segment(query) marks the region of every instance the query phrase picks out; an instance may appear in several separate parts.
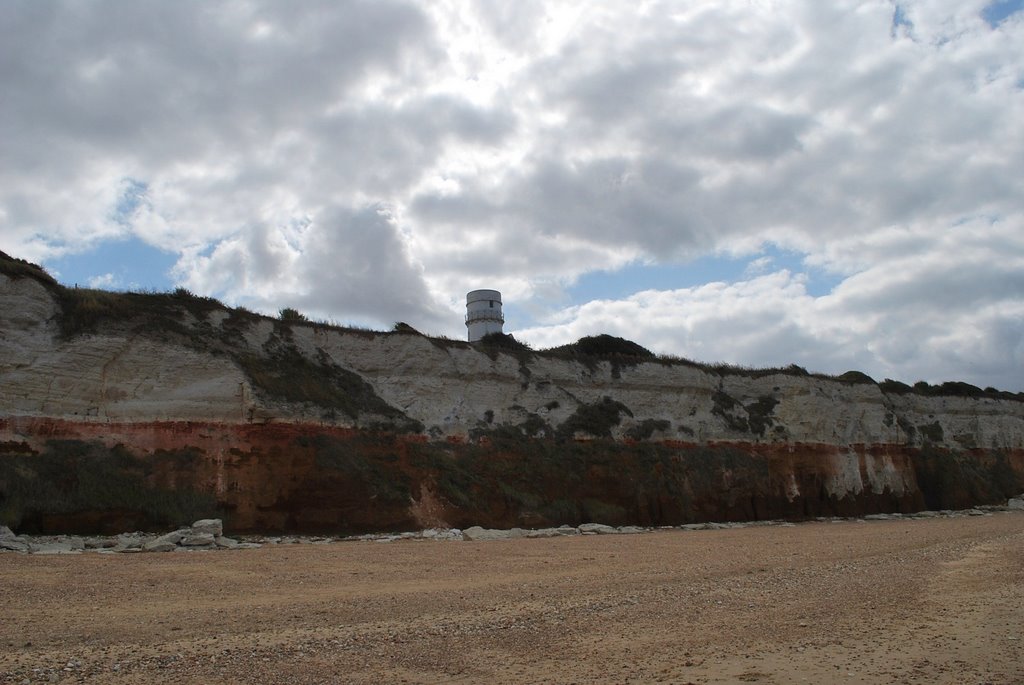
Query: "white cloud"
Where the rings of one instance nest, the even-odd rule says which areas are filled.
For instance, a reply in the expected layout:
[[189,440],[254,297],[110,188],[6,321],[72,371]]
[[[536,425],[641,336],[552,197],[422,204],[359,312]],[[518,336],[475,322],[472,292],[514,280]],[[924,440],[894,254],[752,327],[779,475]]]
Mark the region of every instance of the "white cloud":
[[829,294],[817,297],[807,294],[803,276],[782,270],[731,283],[717,283],[673,291],[645,291],[621,301],[595,301],[561,312],[562,321],[518,331],[517,336],[539,347],[550,347],[602,332],[626,337],[659,352],[680,354],[702,362],[723,361],[757,367],[796,363],[813,370],[836,373],[852,369],[864,371],[879,380],[889,377],[909,382],[963,380],[983,387],[1020,388],[1024,357],[1024,224],[1003,222],[992,225],[979,221],[937,234],[919,234],[914,242],[896,243],[905,248],[846,279]]
[[119,280],[113,273],[107,273],[102,275],[93,277],[89,279],[88,284],[90,288],[103,289],[111,290],[121,285]]
[[309,316],[323,320],[388,327],[400,320],[431,331],[441,328],[452,315],[431,302],[420,268],[413,262],[395,222],[384,208],[369,207],[358,210],[327,208],[308,221],[282,226],[256,225],[218,242],[209,255],[185,258],[176,266],[185,285],[196,292],[217,292],[229,300],[270,314],[285,306],[296,308]]
[[[991,27],[981,16],[986,2],[939,0],[849,2],[523,2],[505,5],[467,0],[421,4],[401,0],[308,2],[297,8],[253,0],[224,3],[101,2],[0,4],[0,250],[37,260],[131,235],[180,255],[176,275],[190,289],[269,311],[291,305],[327,319],[388,324],[398,318],[436,332],[461,335],[461,295],[472,287],[497,287],[524,312],[560,312],[562,324],[528,326],[531,339],[542,342],[603,328],[671,352],[749,364],[799,363],[829,371],[854,367],[902,378],[987,378],[1007,387],[1020,367],[1024,190],[1024,12]],[[756,259],[742,281],[563,307],[568,287],[583,275],[640,263],[680,263],[715,253]],[[811,297],[801,276],[757,259],[766,243],[799,253],[840,280],[832,294]],[[126,184],[139,184],[138,202],[124,206]]]

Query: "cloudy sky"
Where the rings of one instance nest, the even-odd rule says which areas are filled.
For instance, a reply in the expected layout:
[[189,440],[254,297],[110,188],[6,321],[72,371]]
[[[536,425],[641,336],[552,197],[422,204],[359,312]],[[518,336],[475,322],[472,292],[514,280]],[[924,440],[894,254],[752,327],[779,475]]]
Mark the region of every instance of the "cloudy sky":
[[63,282],[114,289],[178,287],[271,314],[288,305],[314,318],[386,329],[399,319],[429,333],[463,338],[464,293],[480,286],[503,291],[507,331],[538,348],[601,332],[624,336],[659,352],[753,366],[799,364],[817,372],[859,371],[909,382],[958,380],[1020,392],[1024,380],[1024,0],[723,0],[672,2],[332,0],[328,2],[75,1],[6,0],[0,4],[0,250],[42,263]]

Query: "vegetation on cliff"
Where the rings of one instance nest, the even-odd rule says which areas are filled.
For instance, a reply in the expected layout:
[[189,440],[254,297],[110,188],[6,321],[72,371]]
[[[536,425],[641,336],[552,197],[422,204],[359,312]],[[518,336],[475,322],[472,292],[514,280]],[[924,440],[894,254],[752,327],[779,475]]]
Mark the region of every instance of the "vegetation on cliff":
[[0,524],[28,532],[60,531],[66,533],[122,532],[143,529],[161,530],[178,526],[187,521],[223,515],[214,495],[186,484],[158,485],[158,473],[169,463],[186,468],[203,458],[195,449],[185,448],[140,456],[121,445],[110,447],[91,441],[56,439],[48,441],[45,450],[38,454],[19,443],[0,444]]
[[[1000,503],[1024,490],[1024,455],[995,451],[983,454],[929,447],[891,454],[908,486],[836,490],[830,470],[806,467],[823,459],[818,446],[749,449],[741,444],[627,443],[608,439],[576,440],[561,436],[533,438],[511,431],[496,430],[483,439],[469,442],[425,441],[389,432],[349,431],[271,425],[260,427],[261,442],[248,448],[232,448],[229,455],[192,448],[137,453],[121,445],[107,447],[98,442],[51,438],[39,454],[22,444],[0,444],[0,523],[25,532],[118,532],[138,529],[165,530],[199,518],[219,516],[231,532],[296,532],[345,534],[422,528],[432,526],[539,527],[598,522],[613,525],[675,525],[692,522],[755,520],[962,508]],[[223,431],[214,442],[230,441],[231,428],[206,426],[203,431]]]

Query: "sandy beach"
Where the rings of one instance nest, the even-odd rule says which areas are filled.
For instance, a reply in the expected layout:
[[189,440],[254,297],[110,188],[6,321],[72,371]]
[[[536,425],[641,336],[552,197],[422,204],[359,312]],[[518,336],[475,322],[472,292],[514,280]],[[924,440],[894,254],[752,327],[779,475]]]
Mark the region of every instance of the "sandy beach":
[[357,542],[266,546],[259,549],[188,553],[52,556],[0,553],[0,682],[179,683],[823,683],[1022,683],[1024,674],[1024,512],[912,520],[819,522],[791,526],[482,542]]

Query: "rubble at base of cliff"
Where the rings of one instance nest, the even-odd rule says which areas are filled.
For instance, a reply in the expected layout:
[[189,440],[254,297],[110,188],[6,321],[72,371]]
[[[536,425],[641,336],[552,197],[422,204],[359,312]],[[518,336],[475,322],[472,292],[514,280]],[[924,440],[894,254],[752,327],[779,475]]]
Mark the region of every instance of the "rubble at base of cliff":
[[[0,552],[46,555],[91,553],[106,554],[213,551],[252,549],[270,545],[310,544],[319,545],[347,542],[364,542],[387,543],[405,541],[487,541],[523,538],[549,538],[585,535],[636,534],[675,530],[684,531],[716,530],[765,526],[794,526],[801,522],[778,520],[692,523],[673,526],[612,526],[596,523],[535,529],[488,529],[478,526],[463,529],[453,528],[436,528],[398,533],[374,533],[351,536],[325,536],[291,535],[276,536],[252,535],[229,537],[223,535],[223,522],[219,519],[205,519],[168,533],[160,534],[141,532],[122,533],[115,536],[50,535],[44,536],[17,535],[7,526],[0,525]],[[1024,494],[1008,500],[1007,505],[987,505],[964,510],[923,511],[911,513],[879,513],[850,518],[836,517],[820,517],[803,522],[833,523],[987,516],[997,513],[1024,511]]]

